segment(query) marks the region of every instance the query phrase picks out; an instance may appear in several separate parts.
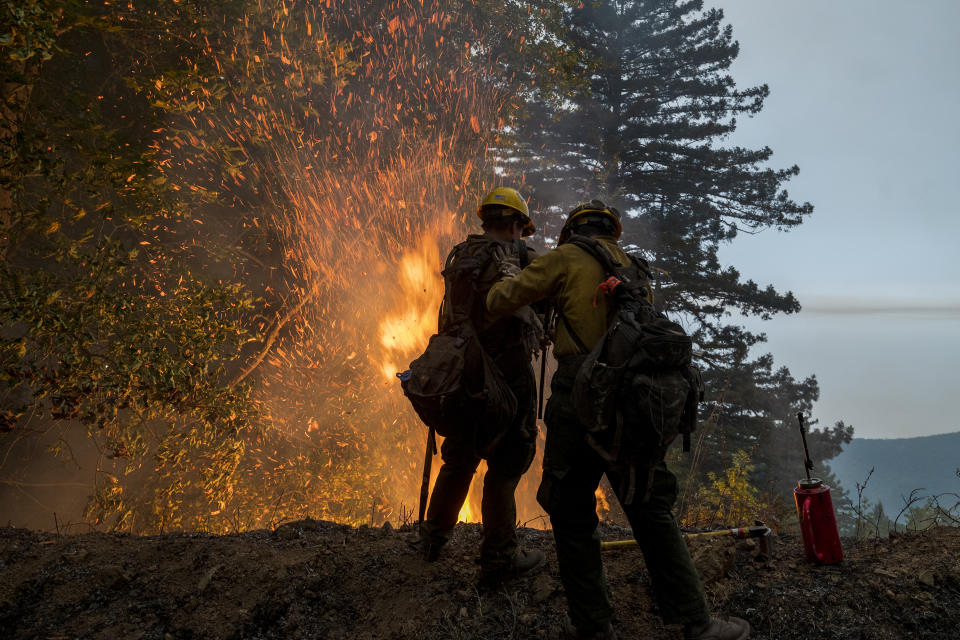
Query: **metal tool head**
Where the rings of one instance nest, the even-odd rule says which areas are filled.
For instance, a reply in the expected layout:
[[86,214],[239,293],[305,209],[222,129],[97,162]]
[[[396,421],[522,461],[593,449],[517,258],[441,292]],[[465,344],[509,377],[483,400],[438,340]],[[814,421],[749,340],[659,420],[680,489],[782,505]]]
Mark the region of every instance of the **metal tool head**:
[[772,540],[772,531],[763,521],[756,519],[753,527],[761,527],[765,528],[765,532],[757,538],[758,550],[755,559],[760,562],[765,562],[769,560],[770,556],[770,551]]

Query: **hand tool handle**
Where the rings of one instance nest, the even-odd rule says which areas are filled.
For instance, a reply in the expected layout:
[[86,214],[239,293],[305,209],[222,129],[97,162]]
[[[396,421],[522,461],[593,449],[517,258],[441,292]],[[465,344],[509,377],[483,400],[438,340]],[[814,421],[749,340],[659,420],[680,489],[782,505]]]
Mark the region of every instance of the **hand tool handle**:
[[804,460],[805,472],[807,480],[811,480],[810,471],[813,467],[813,464],[810,458],[806,437],[806,432],[803,414],[802,412],[798,412],[797,416],[799,424],[799,428],[802,439],[804,452]]
[[424,469],[422,479],[419,505],[418,522],[422,523],[426,512],[429,491],[429,487],[432,463],[432,459],[436,452],[436,440],[434,427],[430,427],[428,433],[424,461]]
[[547,347],[545,346],[541,349],[540,375],[539,386],[538,405],[537,418],[542,421],[543,418],[544,398],[544,394],[546,371]]

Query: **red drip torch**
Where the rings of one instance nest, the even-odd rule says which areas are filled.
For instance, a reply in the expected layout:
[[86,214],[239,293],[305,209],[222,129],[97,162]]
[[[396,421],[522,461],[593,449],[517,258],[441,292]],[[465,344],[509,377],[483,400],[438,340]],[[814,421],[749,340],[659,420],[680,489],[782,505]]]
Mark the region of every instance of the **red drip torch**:
[[828,565],[842,561],[842,549],[829,487],[820,478],[811,478],[810,471],[814,468],[808,451],[803,413],[797,413],[804,450],[804,459],[806,479],[798,481],[798,487],[794,489],[795,501],[807,560],[812,563]]

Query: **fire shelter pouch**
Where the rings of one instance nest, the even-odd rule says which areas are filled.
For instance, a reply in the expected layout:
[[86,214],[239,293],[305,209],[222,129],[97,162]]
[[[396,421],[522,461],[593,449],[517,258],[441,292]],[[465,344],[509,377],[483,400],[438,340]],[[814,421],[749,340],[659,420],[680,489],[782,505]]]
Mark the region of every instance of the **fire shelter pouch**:
[[432,336],[423,354],[412,362],[408,370],[399,374],[403,391],[422,421],[442,436],[464,438],[473,443],[475,452],[483,458],[494,448],[514,420],[517,409],[517,401],[499,369],[472,332],[458,334],[439,334]]

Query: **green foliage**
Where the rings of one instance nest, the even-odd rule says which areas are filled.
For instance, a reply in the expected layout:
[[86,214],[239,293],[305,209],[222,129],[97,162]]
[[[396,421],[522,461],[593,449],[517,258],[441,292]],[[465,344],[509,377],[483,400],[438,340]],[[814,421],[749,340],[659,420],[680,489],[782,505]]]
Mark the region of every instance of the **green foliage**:
[[934,526],[939,526],[943,524],[943,519],[938,511],[936,502],[932,499],[927,499],[924,503],[913,506],[907,513],[906,518],[905,529],[908,531],[922,531]]
[[750,476],[754,469],[748,452],[741,450],[733,452],[731,463],[719,474],[712,472],[707,473],[707,484],[699,489],[693,501],[693,508],[681,515],[685,526],[697,527],[718,525],[733,526],[747,526],[763,516],[770,506],[755,486],[751,484]]
[[0,4],[0,54],[14,61],[21,62],[36,58],[42,60],[50,60],[56,50],[56,28],[65,3],[48,0],[6,0]]
[[[2,141],[4,162],[0,176],[3,245],[0,266],[0,409],[11,437],[44,432],[57,422],[82,428],[98,447],[97,486],[88,508],[93,521],[124,529],[152,530],[185,524],[179,505],[189,504],[191,511],[222,503],[233,492],[246,440],[262,429],[260,411],[247,386],[229,384],[241,347],[252,339],[246,321],[258,303],[240,284],[208,280],[195,270],[197,248],[190,244],[194,223],[186,214],[185,202],[155,170],[147,133],[155,124],[155,113],[130,99],[117,77],[107,81],[83,59],[81,46],[105,64],[111,63],[103,43],[113,35],[84,29],[65,38],[61,58],[52,58],[42,72],[24,77],[15,66],[3,65],[5,87],[18,82],[29,89],[29,99]],[[83,15],[68,16],[79,24]]]
[[921,489],[915,489],[904,500],[905,504],[895,516],[892,524],[891,531],[898,530],[901,526],[903,531],[923,531],[934,527],[951,526],[960,526],[960,494],[952,492],[928,495]]

